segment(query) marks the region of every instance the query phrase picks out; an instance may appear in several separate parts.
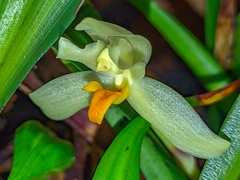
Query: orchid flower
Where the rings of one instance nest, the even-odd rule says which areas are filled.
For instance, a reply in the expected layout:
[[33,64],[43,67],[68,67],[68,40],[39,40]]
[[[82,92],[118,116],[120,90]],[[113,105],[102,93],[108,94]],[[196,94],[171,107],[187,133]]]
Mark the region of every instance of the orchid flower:
[[216,135],[206,126],[199,116],[185,100],[182,96],[166,85],[158,81],[145,76],[145,68],[151,56],[151,45],[148,40],[141,36],[132,34],[130,31],[116,25],[106,22],[96,20],[92,18],[85,18],[76,26],[76,30],[83,30],[91,37],[94,42],[82,49],[63,37],[59,41],[59,47],[57,57],[60,58],[80,62],[87,66],[92,70],[68,74],[51,81],[29,95],[33,102],[50,118],[56,120],[62,120],[71,116],[81,109],[89,106],[88,115],[91,121],[101,124],[105,114],[111,104],[119,104],[125,100],[144,118],[159,131],[175,146],[181,150],[200,158],[212,158],[218,156],[226,150],[230,145],[230,143]]

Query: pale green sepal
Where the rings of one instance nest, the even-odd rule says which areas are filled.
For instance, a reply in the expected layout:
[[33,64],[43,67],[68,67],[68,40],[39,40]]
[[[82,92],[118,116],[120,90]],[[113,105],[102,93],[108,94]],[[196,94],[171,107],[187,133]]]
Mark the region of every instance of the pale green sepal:
[[133,83],[130,87],[131,89],[131,93],[128,99],[128,101],[131,105],[138,113],[152,124],[158,130],[175,146],[181,150],[200,158],[213,158],[220,155],[222,153],[230,146],[230,143],[214,134],[203,122],[199,116],[185,100],[184,98],[172,89],[158,81],[147,77],[145,77],[138,83]]
[[113,61],[118,67],[118,68],[123,69],[128,69],[132,66],[134,62],[133,63],[134,57],[134,53],[133,49],[131,45],[126,39],[117,37],[114,37],[110,38],[110,43],[108,47],[109,51],[109,55]]
[[89,17],[88,17],[86,18],[85,18],[77,25],[75,29],[79,31],[83,30],[95,41],[99,40],[97,39],[102,39],[106,42],[109,42],[109,37],[114,36],[122,37],[126,35],[132,35],[134,34],[124,28],[119,26],[118,25],[103,21],[97,20],[93,18]]
[[57,58],[67,59],[70,60],[80,62],[84,64],[91,69],[95,71],[96,71],[97,63],[97,61],[96,61],[99,55],[106,46],[106,44],[102,41],[97,41],[97,42],[86,45],[84,49],[82,49],[77,46],[67,39],[62,37],[61,37],[59,41],[58,51]]
[[129,31],[117,25],[107,22],[96,20],[92,18],[88,17],[89,18],[85,18],[76,26],[75,30],[84,30],[94,41],[101,40],[105,42],[106,44],[110,44],[110,38],[113,37],[117,37],[122,38],[127,40],[132,47],[134,51],[134,58],[133,63],[139,62],[143,62],[147,64],[150,58],[152,49],[151,46],[150,42],[145,38],[139,35],[135,35],[133,34]]
[[80,72],[68,74],[55,79],[49,82],[40,88],[29,95],[30,99],[38,106],[39,106],[43,113],[51,119],[56,120],[62,120],[67,118],[71,116],[81,109],[85,107],[89,106],[90,100],[92,93],[86,92],[81,89],[91,81],[98,81],[102,85],[103,85],[109,89],[113,89],[114,80],[110,77],[91,71],[83,71],[85,72]]
[[131,74],[133,81],[140,81],[145,75],[146,64],[145,64],[142,62],[138,62],[134,64],[129,70],[131,73]]

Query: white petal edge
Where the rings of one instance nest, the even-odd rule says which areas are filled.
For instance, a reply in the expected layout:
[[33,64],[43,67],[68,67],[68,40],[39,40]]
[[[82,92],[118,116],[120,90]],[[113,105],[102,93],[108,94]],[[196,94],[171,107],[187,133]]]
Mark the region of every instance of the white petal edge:
[[175,146],[181,150],[200,158],[213,158],[220,155],[222,153],[230,146],[230,143],[216,135],[207,127],[197,113],[193,109],[185,100],[184,98],[175,91],[169,87],[160,82],[150,78],[145,77],[138,83],[134,83],[130,86],[131,92],[128,101],[133,108],[144,118],[148,121],[159,131]]
[[92,93],[82,91],[82,88],[88,83],[95,80],[99,82],[104,87],[109,89],[113,89],[114,79],[108,76],[93,72],[94,71],[83,71],[85,72],[80,72],[68,74],[57,78],[51,81],[44,85],[40,88],[29,95],[30,99],[38,106],[39,106],[42,111],[45,115],[51,119],[56,120],[62,120],[67,118],[71,116],[80,110],[88,106],[89,106],[90,100]]
[[145,38],[139,35],[135,35],[131,33],[131,32],[120,26],[107,22],[97,20],[90,17],[86,17],[88,18],[85,18],[77,25],[75,29],[78,30],[83,30],[95,41],[99,40],[103,41],[107,44],[111,43],[109,42],[111,37],[119,37],[127,40],[131,45],[134,50],[134,63],[139,62],[143,62],[147,64],[149,60],[151,55],[152,49],[150,42]]
[[67,39],[62,37],[59,40],[58,51],[57,58],[67,59],[70,60],[80,62],[84,64],[91,69],[95,71],[96,69],[97,63],[97,59],[99,55],[102,51],[107,45],[102,41],[97,41],[97,42],[86,45],[84,49],[82,49],[77,46]]
[[99,39],[105,40],[103,41],[105,42],[109,42],[109,36],[117,36],[119,37],[127,35],[133,35],[131,32],[120,26],[108,22],[97,20],[93,18],[89,17],[86,17],[74,28],[79,31],[83,30],[95,41]]

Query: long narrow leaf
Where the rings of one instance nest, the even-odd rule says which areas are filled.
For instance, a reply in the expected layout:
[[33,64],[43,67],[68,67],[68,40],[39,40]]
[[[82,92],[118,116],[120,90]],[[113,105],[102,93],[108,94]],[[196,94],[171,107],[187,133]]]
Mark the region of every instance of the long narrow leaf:
[[42,0],[0,0],[0,7],[0,59],[0,109],[3,108],[10,97],[27,74],[40,57],[45,53],[63,32],[72,21],[81,0],[63,0],[65,1],[55,0],[48,1]]
[[235,47],[234,45],[234,55],[231,65],[231,69],[232,69],[235,76],[235,77],[239,78],[240,76],[240,50],[239,52],[240,46],[240,14],[239,12],[236,18],[237,27],[235,32],[234,43]]
[[205,3],[205,19],[204,23],[205,27],[204,26],[205,32],[205,41],[207,49],[212,53],[213,53],[215,40],[215,34],[217,22],[217,18],[218,14],[219,4],[220,0],[206,0]]
[[143,138],[146,132],[150,125],[146,120],[139,116],[132,121],[119,133],[105,153],[102,158],[98,166],[93,178],[94,180],[111,179],[116,179],[122,180],[129,179],[139,179],[139,173],[140,175],[139,169],[140,151]]
[[205,180],[209,179],[210,180],[232,180],[239,179],[240,177],[240,123],[240,95],[239,95],[228,115],[222,127],[219,135],[222,136],[226,136],[230,139],[231,144],[230,148],[220,156],[216,158],[212,159],[210,159],[206,162],[201,174],[200,179]]

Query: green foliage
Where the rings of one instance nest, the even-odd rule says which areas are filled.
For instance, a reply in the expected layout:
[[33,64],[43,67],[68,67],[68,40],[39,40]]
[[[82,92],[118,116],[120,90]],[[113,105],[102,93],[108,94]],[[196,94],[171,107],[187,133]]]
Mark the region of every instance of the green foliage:
[[149,130],[147,134],[148,135],[144,137],[141,150],[141,154],[140,159],[141,157],[140,163],[140,167],[142,172],[147,179],[152,180],[162,179],[167,180],[173,180],[177,179],[179,180],[183,180],[187,179],[183,172],[179,169],[173,160],[170,154],[169,153],[152,131]]
[[38,121],[32,120],[21,125],[16,131],[14,141],[14,151],[13,164],[11,172],[8,180],[18,180],[41,179],[46,179],[55,173],[61,172],[62,171],[73,164],[74,160],[73,150],[72,146],[68,141],[58,138],[53,132],[42,125]]
[[233,71],[233,73],[235,77],[236,78],[240,77],[240,50],[239,52],[240,46],[240,25],[239,27],[240,23],[240,14],[239,12],[236,18],[236,22],[238,26],[237,26],[234,39],[234,55],[231,65],[231,67]]
[[[140,169],[146,178],[150,180],[163,179],[169,180],[178,178],[179,179],[186,179],[186,178],[182,171],[178,168],[170,154],[166,148],[163,144],[153,132],[153,131],[149,129],[144,138],[141,146],[140,159]],[[122,109],[123,109],[124,113],[121,111],[119,106],[113,105],[108,111],[105,117],[108,122],[115,131],[119,133],[120,130],[124,128],[129,121],[126,117],[131,117],[130,120],[137,116],[136,114],[126,101],[120,105]]]
[[227,85],[230,81],[226,73],[221,66],[217,63],[213,57],[208,51],[192,33],[187,29],[176,19],[168,13],[158,6],[156,2],[152,0],[142,1],[133,0],[129,0],[130,4],[131,3],[142,12],[153,26],[159,31],[172,47],[175,51],[189,67],[202,83],[206,90],[212,91]]
[[[92,40],[83,32],[78,32],[73,29],[84,17],[90,16],[100,20],[100,17],[94,8],[87,3],[83,5],[75,20],[65,32],[65,30],[73,19],[80,0],[74,1],[67,0],[63,1],[51,0],[53,1],[31,0],[22,1],[10,0],[1,0],[0,5],[0,26],[1,30],[0,43],[0,108],[4,107],[9,98],[36,62],[64,32],[63,36],[69,39],[82,48]],[[110,109],[105,117],[117,132],[121,131],[109,148],[100,163],[93,179],[101,179],[103,175],[105,179],[128,179],[139,179],[139,166],[147,179],[185,179],[183,173],[179,170],[161,142],[151,133],[144,137],[149,125],[145,120],[140,117],[134,118],[138,115],[126,102]],[[130,0],[128,1],[142,12],[153,26],[160,32],[200,81],[206,90],[210,91],[223,87],[231,81],[226,72],[215,60],[211,53],[214,47],[214,37],[219,0],[206,0],[205,33],[206,48],[181,23],[151,0],[146,1]],[[62,171],[73,163],[73,151],[71,145],[67,142],[59,139],[36,121],[29,121],[17,129],[14,142],[14,158],[12,170],[9,179],[40,179],[50,177],[53,173]],[[239,119],[240,97],[238,97],[223,125],[220,132],[221,136],[231,141],[231,147],[225,153],[218,157],[207,161],[201,174],[200,179],[239,179],[240,160],[239,149],[240,136],[239,132],[240,126]],[[239,25],[236,30],[234,56],[232,67],[234,78],[238,78],[240,65],[239,42],[240,30]],[[77,62],[62,61],[73,71],[86,70],[86,66]],[[220,111],[218,106],[214,106],[214,111],[210,110],[210,114],[214,114],[216,122],[220,124],[218,117]],[[57,52],[57,44],[55,43],[52,48]],[[140,163],[138,157],[141,149]],[[240,21],[240,15],[238,15],[238,25]],[[127,120],[135,119],[131,122]]]
[[207,160],[201,174],[200,179],[210,180],[214,179],[223,180],[230,180],[239,179],[240,177],[240,142],[240,110],[239,112],[240,106],[240,95],[239,95],[237,100],[236,100],[224,122],[224,123],[220,131],[219,135],[223,137],[228,137],[231,143],[231,145],[229,149],[224,153],[220,156],[216,158]]
[[220,0],[206,0],[205,3],[205,22],[204,20],[205,26],[205,41],[207,49],[212,53],[213,53],[215,40],[215,32],[217,23],[217,19],[219,6]]
[[80,1],[80,0],[73,1],[69,0],[62,1],[56,0],[47,1],[43,0],[29,0],[25,1],[7,0],[1,0],[0,5],[0,25],[1,29],[0,44],[1,51],[0,56],[0,110],[4,107],[10,97],[17,88],[27,74],[37,61],[51,46],[59,37],[69,25],[73,19]]
[[102,158],[95,172],[93,179],[96,180],[108,179],[135,180],[139,179],[139,173],[140,175],[139,169],[140,151],[143,138],[150,125],[146,120],[139,116],[133,120],[119,133],[105,153]]

